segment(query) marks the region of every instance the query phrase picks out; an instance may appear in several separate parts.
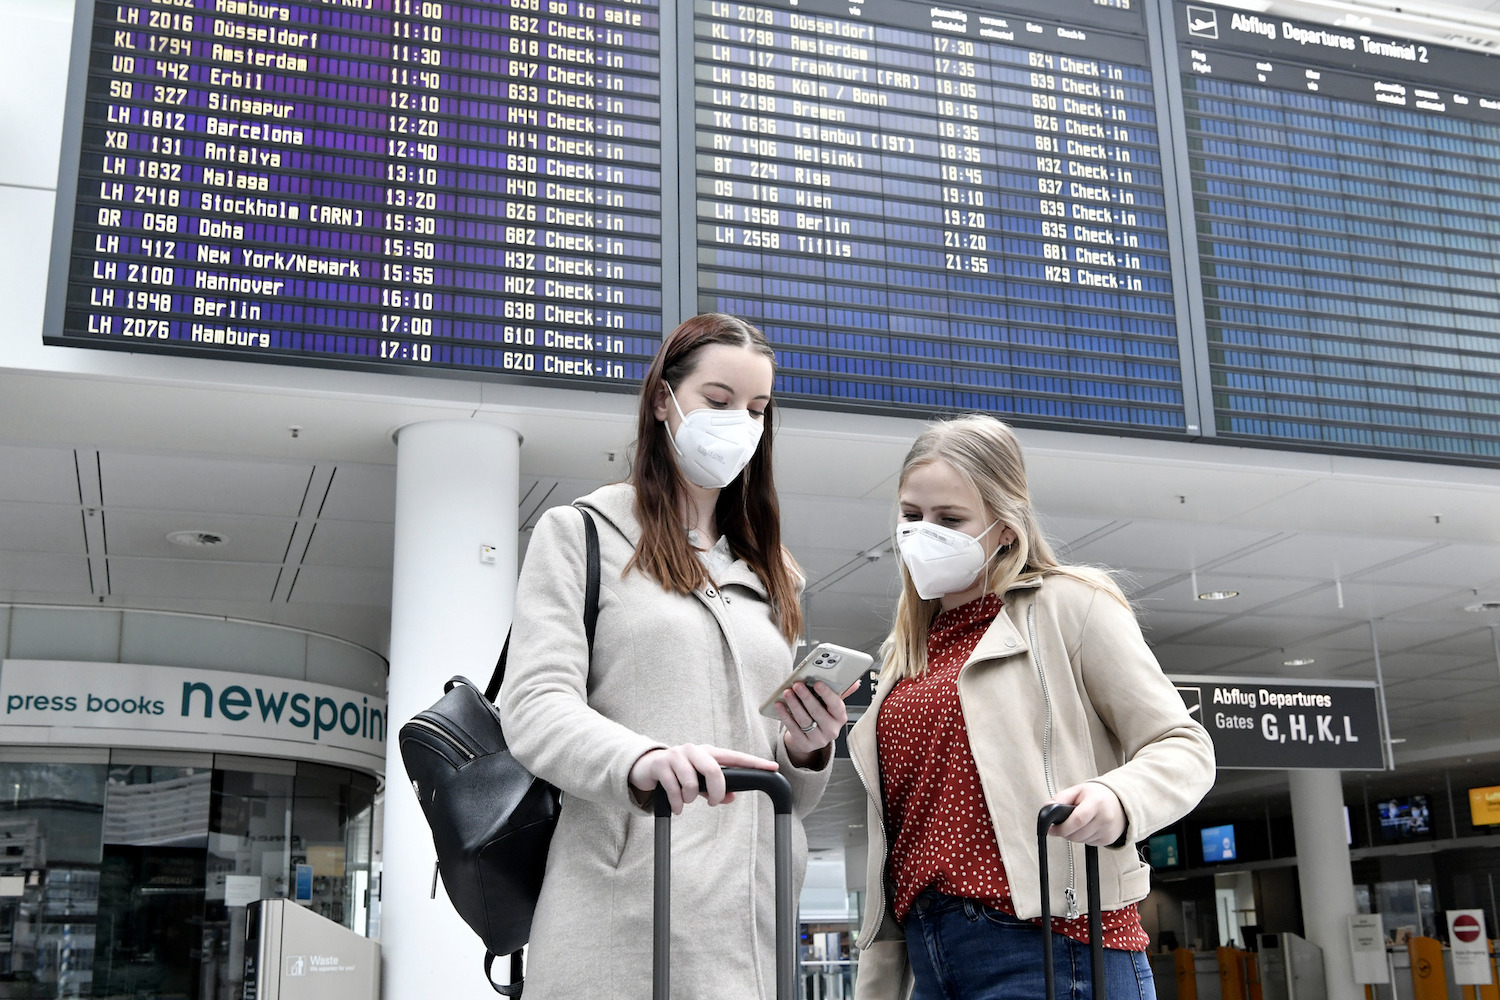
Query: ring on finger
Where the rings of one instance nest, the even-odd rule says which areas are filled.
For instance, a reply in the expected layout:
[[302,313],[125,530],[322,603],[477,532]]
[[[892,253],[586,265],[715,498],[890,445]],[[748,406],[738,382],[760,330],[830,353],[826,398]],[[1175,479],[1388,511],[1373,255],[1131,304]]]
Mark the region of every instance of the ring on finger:
[[819,728],[819,724],[816,720],[812,720],[806,727],[799,727],[801,732],[807,733]]

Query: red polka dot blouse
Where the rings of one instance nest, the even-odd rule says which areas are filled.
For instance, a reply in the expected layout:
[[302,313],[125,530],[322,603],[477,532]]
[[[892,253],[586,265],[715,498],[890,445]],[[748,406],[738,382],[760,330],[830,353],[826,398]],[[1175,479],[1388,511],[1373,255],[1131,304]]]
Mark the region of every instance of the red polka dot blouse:
[[[940,614],[931,625],[928,643],[928,667],[924,676],[900,680],[884,699],[875,725],[888,830],[896,831],[889,861],[896,919],[903,920],[916,896],[925,889],[976,900],[1014,916],[1011,893],[971,751],[958,696],[957,674],[1003,606],[1000,596],[992,594]],[[1141,952],[1150,944],[1134,904],[1102,914],[1105,948]],[[1081,942],[1088,942],[1087,914],[1071,920],[1053,916],[1053,930]]]

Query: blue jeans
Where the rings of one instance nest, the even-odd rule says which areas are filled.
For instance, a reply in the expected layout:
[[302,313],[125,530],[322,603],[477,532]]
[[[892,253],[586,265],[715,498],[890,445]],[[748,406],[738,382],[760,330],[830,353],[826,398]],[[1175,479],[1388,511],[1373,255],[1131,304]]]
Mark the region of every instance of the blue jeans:
[[[908,957],[916,981],[912,1000],[1043,1000],[1044,988],[1042,927],[970,900],[929,891],[920,895],[909,911],[904,924]],[[1146,953],[1104,950],[1107,1000],[1157,1000]],[[1057,1000],[1093,1000],[1089,947],[1055,932],[1053,940]]]

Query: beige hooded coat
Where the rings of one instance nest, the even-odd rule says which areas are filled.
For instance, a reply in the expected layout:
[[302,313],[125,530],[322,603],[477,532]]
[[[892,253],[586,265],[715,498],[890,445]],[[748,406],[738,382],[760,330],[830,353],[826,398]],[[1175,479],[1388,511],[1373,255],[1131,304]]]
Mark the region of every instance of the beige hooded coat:
[[[794,892],[800,893],[807,852],[802,822],[828,783],[827,751],[816,770],[793,767],[783,747],[780,724],[757,713],[760,705],[790,672],[793,656],[773,617],[764,586],[744,562],[737,560],[711,584],[690,595],[672,593],[637,571],[621,576],[640,536],[632,487],[616,483],[577,501],[594,515],[600,534],[601,580],[596,639],[590,664],[582,622],[585,545],[581,514],[570,506],[548,510],[535,527],[518,584],[510,657],[499,701],[507,739],[520,762],[564,791],[563,807],[532,932],[525,1000],[644,1000],[651,995],[651,927],[654,818],[632,798],[627,777],[633,762],[652,749],[690,742],[735,749],[777,761],[793,787]],[[775,995],[773,813],[766,797],[748,792],[717,808],[694,801],[673,822],[672,996],[678,1000],[767,1000]]]

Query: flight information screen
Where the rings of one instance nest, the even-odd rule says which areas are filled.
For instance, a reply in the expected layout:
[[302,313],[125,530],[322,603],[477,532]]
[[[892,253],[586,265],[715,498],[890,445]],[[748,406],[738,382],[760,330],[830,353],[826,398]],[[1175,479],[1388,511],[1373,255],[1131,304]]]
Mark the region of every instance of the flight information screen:
[[437,372],[633,392],[667,327],[696,311],[728,311],[760,324],[778,350],[778,393],[787,403],[874,412],[990,411],[1016,423],[1500,465],[1500,57],[1179,0],[205,0],[79,0],[44,337],[48,343],[381,370]]
[[637,382],[662,333],[661,106],[657,0],[104,0],[79,5],[77,31],[87,64],[75,190],[60,192],[65,252],[56,256],[47,341],[271,360],[305,359],[382,366],[484,370],[594,387]]
[[1081,422],[1181,433],[1187,429],[1153,84],[1142,10],[1126,0],[1103,4],[1080,0],[953,6],[895,0],[695,0],[694,29],[699,309],[738,313],[760,323],[781,352],[782,395],[843,405],[982,409],[1039,421]]
[[1174,8],[1216,431],[1221,437],[1469,460],[1500,459],[1500,90],[1500,60],[1486,55],[1179,1]]

